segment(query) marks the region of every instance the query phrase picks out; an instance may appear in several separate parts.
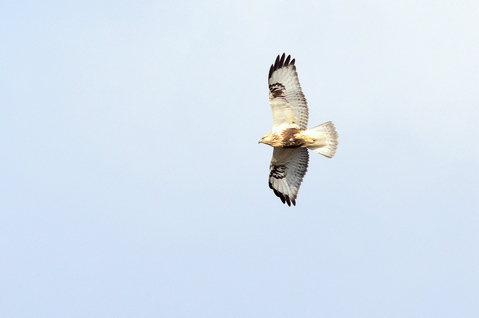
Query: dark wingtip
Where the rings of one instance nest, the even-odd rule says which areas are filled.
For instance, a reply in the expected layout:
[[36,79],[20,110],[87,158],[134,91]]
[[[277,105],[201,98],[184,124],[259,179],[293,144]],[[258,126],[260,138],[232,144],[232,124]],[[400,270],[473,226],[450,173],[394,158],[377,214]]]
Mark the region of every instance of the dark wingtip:
[[284,52],[281,56],[281,57],[279,61],[279,68],[281,68],[284,64],[285,58],[285,54]]
[[290,197],[286,195],[285,195],[277,190],[273,188],[272,184],[270,183],[269,182],[269,186],[273,191],[276,196],[280,198],[283,204],[288,204],[286,205],[291,206],[292,203],[294,207],[296,204],[296,203],[295,199],[290,199]]
[[268,76],[268,79],[272,77],[271,76],[274,71],[274,65],[271,65]]
[[288,206],[291,206],[291,202],[289,197],[288,196],[284,197],[286,198],[286,203],[287,201]]
[[295,64],[295,59],[291,59],[291,55],[288,55],[287,58],[284,52],[282,55],[278,55],[276,59],[274,64],[272,64],[269,71],[268,77],[269,79],[274,71],[286,66],[293,65]]

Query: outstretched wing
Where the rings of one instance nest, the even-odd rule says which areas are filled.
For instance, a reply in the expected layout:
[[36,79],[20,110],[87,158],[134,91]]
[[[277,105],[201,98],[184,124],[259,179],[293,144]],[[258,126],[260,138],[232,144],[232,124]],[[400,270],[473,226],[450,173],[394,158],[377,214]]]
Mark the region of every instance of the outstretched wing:
[[268,81],[270,94],[269,99],[273,115],[273,130],[280,130],[288,128],[293,128],[306,129],[308,121],[308,111],[307,102],[301,89],[295,65],[295,59],[291,59],[290,54],[286,59],[284,53],[280,58],[279,54],[275,62],[270,68]]
[[307,170],[309,157],[307,148],[274,148],[273,156],[270,164],[269,187],[274,191],[275,195],[279,197],[283,203],[287,203],[290,206],[296,204],[295,200],[304,176]]

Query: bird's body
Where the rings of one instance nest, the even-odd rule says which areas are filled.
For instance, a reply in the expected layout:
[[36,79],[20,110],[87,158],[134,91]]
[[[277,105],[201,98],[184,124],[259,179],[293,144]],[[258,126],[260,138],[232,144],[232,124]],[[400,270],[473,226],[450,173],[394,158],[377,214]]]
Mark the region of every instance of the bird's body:
[[268,79],[270,93],[269,98],[273,116],[273,129],[260,139],[259,143],[264,143],[274,147],[270,168],[269,185],[276,195],[285,203],[295,205],[298,191],[308,166],[309,155],[307,149],[311,150],[330,158],[334,156],[338,142],[334,125],[330,122],[312,128],[307,130],[308,114],[308,108],[306,100],[300,86],[294,62],[289,55],[286,59],[284,54],[278,57],[270,69]]

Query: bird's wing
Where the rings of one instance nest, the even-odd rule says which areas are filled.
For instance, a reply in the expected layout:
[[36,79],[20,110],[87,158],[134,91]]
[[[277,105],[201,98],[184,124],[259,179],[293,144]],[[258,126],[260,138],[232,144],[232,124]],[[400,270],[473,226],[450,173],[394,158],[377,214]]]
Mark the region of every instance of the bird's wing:
[[275,195],[279,197],[283,203],[286,203],[290,206],[296,204],[295,200],[304,176],[307,170],[309,157],[307,148],[274,148],[273,154],[270,166],[269,187],[274,191]]
[[306,99],[301,89],[295,65],[295,59],[291,59],[290,54],[286,59],[284,52],[283,55],[277,57],[275,63],[270,68],[268,80],[270,94],[269,99],[273,115],[273,130],[280,130],[288,128],[293,128],[306,129],[308,121],[308,108]]

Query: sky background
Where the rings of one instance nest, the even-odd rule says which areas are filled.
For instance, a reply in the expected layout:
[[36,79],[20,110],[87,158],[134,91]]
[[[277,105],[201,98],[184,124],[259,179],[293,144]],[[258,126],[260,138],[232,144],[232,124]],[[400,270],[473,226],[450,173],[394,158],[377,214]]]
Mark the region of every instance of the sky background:
[[[1,1],[0,11],[0,317],[479,317],[479,5],[477,1],[217,1]],[[268,100],[267,73],[277,55],[285,52],[296,58],[298,74],[310,108],[310,127],[332,120],[339,132],[339,148],[333,160],[311,153],[310,164],[294,208],[283,205],[267,185],[272,148],[256,142],[271,129],[272,121]]]

